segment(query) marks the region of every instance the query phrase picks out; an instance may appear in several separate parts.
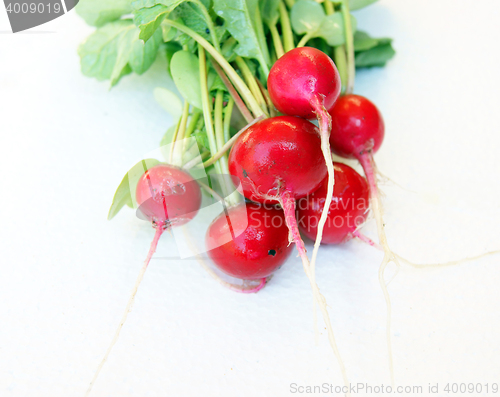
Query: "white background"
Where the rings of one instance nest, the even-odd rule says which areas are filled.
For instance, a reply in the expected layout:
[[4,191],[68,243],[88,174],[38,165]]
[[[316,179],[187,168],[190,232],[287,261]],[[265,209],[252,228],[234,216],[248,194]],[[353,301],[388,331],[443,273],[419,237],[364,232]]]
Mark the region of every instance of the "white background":
[[[172,87],[161,61],[142,77],[129,76],[114,89],[80,75],[76,46],[92,31],[73,13],[23,34],[0,34],[0,396],[82,396],[114,332],[153,235],[153,229],[125,209],[111,223],[105,220],[116,185],[135,160],[156,147],[171,118],[155,102],[152,93],[155,86]],[[364,71],[358,74],[356,92],[372,99],[384,114],[387,126],[385,143],[376,157],[380,170],[394,181],[384,183],[387,234],[394,251],[416,262],[430,263],[477,255],[500,247],[500,196],[498,151],[500,124],[498,28],[499,1],[431,0],[410,1],[384,0],[356,14],[360,28],[378,36],[392,36],[398,53],[386,68]],[[153,260],[139,291],[135,305],[118,341],[95,386],[93,396],[289,396],[291,382],[299,385],[342,384],[338,367],[323,332],[318,347],[314,344],[311,291],[298,259],[294,257],[279,271],[265,289],[255,295],[240,295],[225,289],[208,276],[197,262]],[[439,384],[441,393],[447,382],[500,382],[500,256],[492,256],[452,268],[419,271],[404,266],[389,287],[393,305],[392,329],[396,383],[402,385]],[[320,251],[317,280],[328,301],[339,348],[352,383],[386,384],[390,383],[385,335],[385,303],[376,277],[381,254],[356,240],[340,247],[325,247]],[[167,234],[162,238],[158,256],[165,255],[175,247]],[[10,29],[1,6],[0,30]],[[363,231],[375,238],[373,220]]]

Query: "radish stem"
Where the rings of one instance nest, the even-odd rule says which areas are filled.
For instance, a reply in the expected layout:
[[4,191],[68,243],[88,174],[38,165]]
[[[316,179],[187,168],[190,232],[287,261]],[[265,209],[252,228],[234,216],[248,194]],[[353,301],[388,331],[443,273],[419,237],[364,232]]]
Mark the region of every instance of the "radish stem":
[[[280,16],[281,29],[282,31],[284,49],[285,53],[295,48],[293,32],[291,27],[291,23],[289,17],[288,11],[283,1],[280,1],[278,8]],[[291,0],[286,0],[290,8],[294,5],[290,5]]]
[[277,29],[276,24],[269,24],[269,27],[271,34],[277,58],[279,59],[284,53],[283,42],[282,44],[281,38]]
[[348,0],[343,0],[341,8],[344,21],[345,29],[346,46],[347,60],[347,64],[348,76],[346,88],[346,94],[352,94],[354,89],[355,77],[356,72],[355,65],[354,42],[351,19],[350,14]]
[[85,396],[89,395],[96,380],[112,349],[117,341],[122,328],[133,305],[138,288],[142,280],[151,259],[156,250],[160,238],[164,230],[164,225],[156,225],[156,230],[155,235],[151,243],[150,249],[143,265],[140,271],[132,291],[124,313],[117,329],[111,343],[106,352],[94,375],[94,376],[86,392]]
[[251,122],[254,118],[242,99],[224,72],[218,64],[211,59],[212,65],[221,79],[228,90],[231,96],[234,100],[238,108],[247,122]]

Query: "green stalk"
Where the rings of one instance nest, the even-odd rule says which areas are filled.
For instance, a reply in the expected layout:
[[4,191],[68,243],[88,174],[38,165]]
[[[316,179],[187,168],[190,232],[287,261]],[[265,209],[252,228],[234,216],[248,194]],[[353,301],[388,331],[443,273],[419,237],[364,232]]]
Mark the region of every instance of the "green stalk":
[[297,45],[297,48],[304,47],[305,45],[310,39],[314,37],[315,32],[310,32],[305,35],[304,35]]
[[[225,143],[224,136],[223,104],[224,91],[218,89],[215,99],[214,121],[215,127],[215,132],[217,147],[219,151],[223,148]],[[224,194],[225,200],[228,205],[232,205],[237,203],[237,196],[231,193],[232,189],[227,178],[230,175],[228,167],[228,161],[227,154],[224,154],[218,161],[218,163],[222,172],[221,187]]]
[[348,0],[343,0],[342,7],[341,6],[344,21],[345,29],[346,43],[347,63],[347,67],[348,75],[346,89],[346,94],[352,94],[354,89],[355,77],[356,70],[355,69],[354,44],[354,40],[351,21]]
[[327,15],[330,15],[334,13],[335,12],[333,4],[331,1],[332,0],[325,0],[324,3],[324,7]]
[[250,108],[256,118],[265,114],[264,113],[255,99],[252,95],[250,90],[241,78],[222,55],[206,40],[198,34],[184,25],[166,18],[163,23],[167,24],[186,34],[192,38],[198,43],[200,47],[204,49],[216,60],[226,73]]
[[276,24],[268,24],[271,34],[277,58],[279,59],[284,53],[284,49],[282,41],[276,26]]
[[259,60],[260,65],[264,74],[266,81],[269,74],[270,56],[265,34],[264,35],[264,30],[260,12],[260,9],[257,5],[256,10],[254,17],[255,21],[255,28],[259,43],[261,49],[264,55],[264,58]]
[[228,90],[231,96],[234,100],[241,113],[247,122],[247,123],[251,122],[254,118],[242,99],[234,87],[231,83],[226,75],[217,62],[214,62],[212,58],[211,61],[212,65],[219,76]]
[[230,97],[226,106],[224,113],[224,141],[226,142],[230,140],[230,127],[232,115],[233,110],[235,102],[233,98],[231,97]]
[[197,109],[195,108],[192,115],[190,122],[188,126],[185,134],[185,138],[189,138],[196,128],[196,126],[201,115],[201,112]]
[[182,164],[182,157],[184,150],[184,146],[185,142],[183,142],[185,135],[188,117],[189,117],[189,110],[190,106],[188,102],[185,100],[183,112],[180,121],[177,133],[171,149],[172,150],[171,157],[173,164]]
[[291,9],[295,3],[295,0],[285,0],[286,3],[289,8]]
[[345,94],[348,78],[347,61],[347,57],[344,44],[334,48],[334,55],[335,63],[337,67],[341,79],[342,87],[342,94]]
[[[283,1],[280,1],[279,6],[279,10],[283,41],[284,47],[284,51],[287,52],[295,48],[293,32],[291,26],[288,11]],[[293,7],[293,2],[292,5]]]
[[[214,126],[212,120],[212,110],[208,87],[207,82],[207,65],[206,60],[205,51],[201,44],[199,44],[198,47],[200,70],[201,96],[203,112],[208,141],[209,141],[209,148],[212,156],[217,152],[217,146],[215,137]],[[219,166],[218,162],[215,166],[217,173],[221,174],[220,164]]]
[[258,102],[267,117],[269,116],[267,108],[267,104],[258,86],[254,76],[248,66],[244,59],[239,56],[235,57],[235,61],[239,68],[242,73],[247,85],[250,89],[254,97]]
[[[347,60],[346,50],[344,45],[335,46],[333,56],[334,54],[334,60],[340,75],[342,86],[342,94],[344,94],[346,89],[348,79]],[[329,15],[335,13],[335,9],[331,0],[324,0],[324,6],[326,14]]]

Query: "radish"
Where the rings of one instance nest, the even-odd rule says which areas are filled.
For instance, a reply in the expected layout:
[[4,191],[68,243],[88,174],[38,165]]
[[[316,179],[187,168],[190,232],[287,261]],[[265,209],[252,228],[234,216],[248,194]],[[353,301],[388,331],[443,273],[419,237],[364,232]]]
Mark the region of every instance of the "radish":
[[271,69],[268,80],[268,90],[273,103],[279,111],[288,115],[298,116],[309,119],[318,118],[321,141],[321,148],[328,172],[328,181],[326,201],[326,205],[319,221],[310,267],[313,282],[315,278],[315,263],[322,237],[324,225],[327,219],[328,209],[333,196],[334,176],[333,160],[331,154],[329,140],[331,124],[331,118],[328,112],[340,95],[341,89],[341,79],[338,71],[333,61],[326,54],[319,50],[311,47],[302,47],[291,50],[278,59]]
[[392,383],[394,384],[392,353],[390,338],[390,325],[391,309],[390,298],[384,278],[384,273],[387,266],[392,260],[399,267],[398,257],[389,248],[384,228],[383,213],[376,178],[376,166],[372,155],[380,148],[384,137],[385,128],[381,113],[373,103],[363,96],[348,94],[339,99],[329,112],[332,118],[332,132],[330,138],[331,150],[344,158],[355,158],[361,163],[368,181],[371,205],[376,221],[379,240],[384,252],[384,257],[379,269],[379,280],[387,306],[387,341],[389,353],[389,361]]
[[165,229],[184,224],[195,217],[201,205],[201,191],[199,185],[188,173],[177,167],[165,164],[159,164],[149,169],[141,176],[136,189],[136,199],[139,206],[138,213],[143,217],[151,221],[156,231],[147,256],[138,276],[120,323],[115,333],[114,337],[103,358],[93,378],[85,395],[89,395],[96,380],[113,347],[117,341],[121,330],[133,305],[136,293],[151,259],[156,250],[158,242]]
[[253,203],[241,203],[230,208],[215,219],[208,228],[205,241],[209,256],[218,268],[230,276],[242,279],[261,279],[260,285],[252,290],[246,290],[243,292],[256,292],[264,286],[267,277],[280,267],[291,254],[292,248],[288,241],[288,228],[285,221],[283,210],[278,207]]
[[[357,228],[365,222],[368,215],[369,205],[369,191],[367,181],[352,168],[342,163],[333,163],[335,171],[335,183],[333,197],[328,213],[328,217],[323,233],[322,243],[331,244],[338,244],[343,243],[355,237]],[[327,194],[328,178],[325,178],[320,187],[310,195],[298,201],[297,206],[298,222],[301,232],[310,239],[314,239],[317,235],[318,223],[324,208]]]
[[294,242],[301,258],[304,270],[309,279],[315,300],[319,304],[326,325],[331,346],[338,360],[345,383],[348,384],[344,366],[337,348],[326,306],[326,301],[314,280],[304,244],[300,234],[295,216],[296,200],[306,196],[318,188],[327,174],[327,168],[322,158],[322,146],[318,128],[305,119],[289,116],[280,116],[262,120],[249,127],[237,140],[231,150],[229,157],[229,172],[240,180],[245,197],[258,202],[265,203],[280,204],[284,211],[285,220],[289,230],[289,239]]

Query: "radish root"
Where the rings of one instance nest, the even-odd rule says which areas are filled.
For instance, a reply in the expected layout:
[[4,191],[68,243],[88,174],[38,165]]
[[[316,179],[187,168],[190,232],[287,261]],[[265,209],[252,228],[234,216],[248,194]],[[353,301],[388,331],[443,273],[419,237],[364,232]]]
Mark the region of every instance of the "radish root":
[[[316,95],[311,102],[311,104],[318,119],[321,142],[321,148],[326,164],[328,172],[328,177],[327,194],[321,216],[318,224],[318,228],[310,265],[312,281],[315,282],[315,265],[317,256],[322,239],[324,226],[327,220],[328,214],[334,191],[334,169],[329,140],[331,128],[331,117],[324,107],[324,100]],[[314,327],[316,343],[318,343],[319,333],[317,323],[317,316],[316,303],[314,300],[313,305]]]
[[164,225],[155,225],[156,230],[155,235],[151,243],[150,249],[143,265],[140,271],[132,291],[124,313],[110,345],[109,346],[101,362],[98,367],[90,384],[85,394],[87,397],[91,392],[92,388],[96,381],[103,366],[108,358],[111,351],[118,339],[122,328],[132,308],[138,288],[141,282],[152,257],[156,251],[159,240],[164,230]]
[[[287,224],[294,242],[301,258],[304,270],[309,280],[313,292],[313,296],[320,308],[327,330],[329,341],[340,368],[345,386],[347,386],[347,390],[349,390],[349,383],[345,367],[336,343],[329,315],[327,309],[326,299],[324,297],[320,292],[319,288],[313,277],[312,269],[309,262],[303,240],[300,235],[295,215],[295,201],[287,190],[280,194],[279,201],[284,211]],[[348,391],[346,395],[351,395]]]
[[388,264],[393,261],[399,267],[399,261],[397,256],[393,253],[389,247],[385,231],[385,225],[383,219],[383,211],[376,179],[376,166],[373,159],[373,152],[371,150],[360,153],[359,160],[364,170],[369,186],[370,199],[372,209],[376,222],[379,241],[384,253],[384,257],[379,268],[378,276],[380,285],[385,299],[387,310],[386,333],[391,381],[393,388],[395,384],[394,376],[393,359],[391,337],[391,313],[392,309],[389,292],[385,281],[384,274]]

